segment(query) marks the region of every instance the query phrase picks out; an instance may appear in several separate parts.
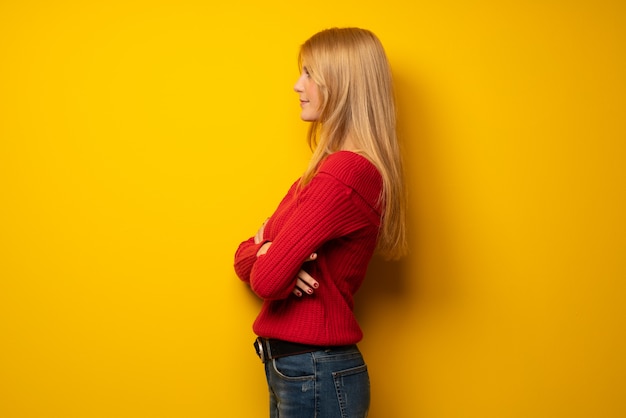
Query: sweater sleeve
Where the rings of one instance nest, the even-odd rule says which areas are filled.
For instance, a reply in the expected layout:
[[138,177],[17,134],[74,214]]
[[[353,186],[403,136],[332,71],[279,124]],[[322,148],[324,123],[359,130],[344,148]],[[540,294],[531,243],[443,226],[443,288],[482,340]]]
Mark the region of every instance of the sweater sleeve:
[[[318,251],[321,245],[328,241],[345,235],[371,223],[358,206],[354,204],[355,191],[330,174],[319,172],[300,193],[296,209],[281,228],[267,252],[251,262],[250,279],[251,288],[260,297],[267,300],[285,299],[290,295],[295,285],[297,272],[301,269],[304,262],[311,253]],[[239,251],[249,251],[252,258],[252,250],[245,247]]]
[[250,276],[252,268],[257,259],[256,255],[260,248],[266,241],[256,244],[254,242],[254,237],[252,237],[247,240],[242,242],[239,246],[235,254],[235,259],[234,268],[237,275],[242,281],[249,283],[250,281]]

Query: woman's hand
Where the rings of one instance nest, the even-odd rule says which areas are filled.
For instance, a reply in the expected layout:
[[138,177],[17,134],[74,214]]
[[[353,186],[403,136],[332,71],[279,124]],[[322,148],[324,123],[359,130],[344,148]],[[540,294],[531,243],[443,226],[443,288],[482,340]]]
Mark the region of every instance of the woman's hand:
[[[293,291],[296,296],[300,297],[304,294],[312,295],[315,289],[319,288],[319,283],[310,275],[302,269],[297,273],[297,279],[296,286]],[[315,260],[317,257],[317,253],[313,253],[304,261],[306,262]]]
[[[268,217],[263,223],[257,232],[254,237],[254,244],[258,244],[264,241],[264,230],[265,226],[269,219]],[[269,248],[271,244],[271,241],[268,241],[260,247],[256,254],[257,256],[258,257],[265,254]]]
[[258,244],[263,241],[264,231],[264,229],[266,224],[269,220],[269,218],[267,218],[263,223],[257,232],[254,237],[254,243],[257,244]]
[[[303,269],[298,272],[297,277],[296,285],[292,293],[298,297],[300,297],[305,294],[312,295],[315,289],[319,288],[319,283],[309,274]],[[271,242],[267,242],[257,251],[257,256],[265,254],[271,245]],[[317,253],[313,253],[305,260],[305,262],[314,261],[317,257]]]

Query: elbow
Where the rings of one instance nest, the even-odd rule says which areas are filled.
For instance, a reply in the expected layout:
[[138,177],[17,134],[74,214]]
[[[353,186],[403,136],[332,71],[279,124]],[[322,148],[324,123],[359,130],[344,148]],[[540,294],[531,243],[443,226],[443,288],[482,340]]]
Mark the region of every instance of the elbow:
[[292,274],[284,272],[282,269],[277,269],[272,263],[268,263],[267,255],[263,255],[258,257],[256,262],[252,268],[249,277],[250,286],[254,293],[263,300],[277,300],[286,299],[290,295],[293,288],[289,288],[289,284],[295,287],[295,282],[288,279]]
[[259,284],[257,280],[251,280],[250,283],[251,290],[259,297],[264,300],[273,300],[277,299],[275,294],[266,286],[263,286]]
[[245,271],[240,270],[236,268],[235,269],[235,273],[240,280],[244,282],[249,283],[249,277],[250,276],[246,275]]
[[247,283],[251,282],[250,281],[250,276],[252,268],[252,265],[248,263],[242,262],[237,262],[237,260],[234,264],[234,269],[235,273],[239,279]]

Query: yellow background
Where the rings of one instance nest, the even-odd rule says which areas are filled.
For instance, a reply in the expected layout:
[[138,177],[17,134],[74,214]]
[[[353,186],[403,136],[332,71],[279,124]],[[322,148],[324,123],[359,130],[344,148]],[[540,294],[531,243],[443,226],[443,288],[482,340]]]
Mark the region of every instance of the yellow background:
[[377,33],[387,48],[397,82],[400,124],[410,189],[410,256],[393,264],[374,259],[356,309],[366,335],[361,345],[370,367],[373,396],[371,416],[393,418],[626,417],[626,285],[626,8],[621,1],[336,1],[298,2],[276,1],[22,1],[0,2],[0,418],[266,417],[267,395],[261,364],[253,353],[251,324],[260,304],[234,275],[231,262],[238,243],[254,233],[307,163],[309,155],[293,85],[297,77],[296,57],[299,45],[314,32],[330,26],[363,26]]

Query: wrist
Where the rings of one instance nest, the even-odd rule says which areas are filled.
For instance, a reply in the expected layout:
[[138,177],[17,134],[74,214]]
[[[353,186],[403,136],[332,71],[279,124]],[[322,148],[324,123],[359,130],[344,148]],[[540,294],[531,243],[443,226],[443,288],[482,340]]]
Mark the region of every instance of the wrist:
[[271,245],[271,241],[265,241],[261,246],[257,252],[256,255],[258,257],[265,254],[268,250]]

